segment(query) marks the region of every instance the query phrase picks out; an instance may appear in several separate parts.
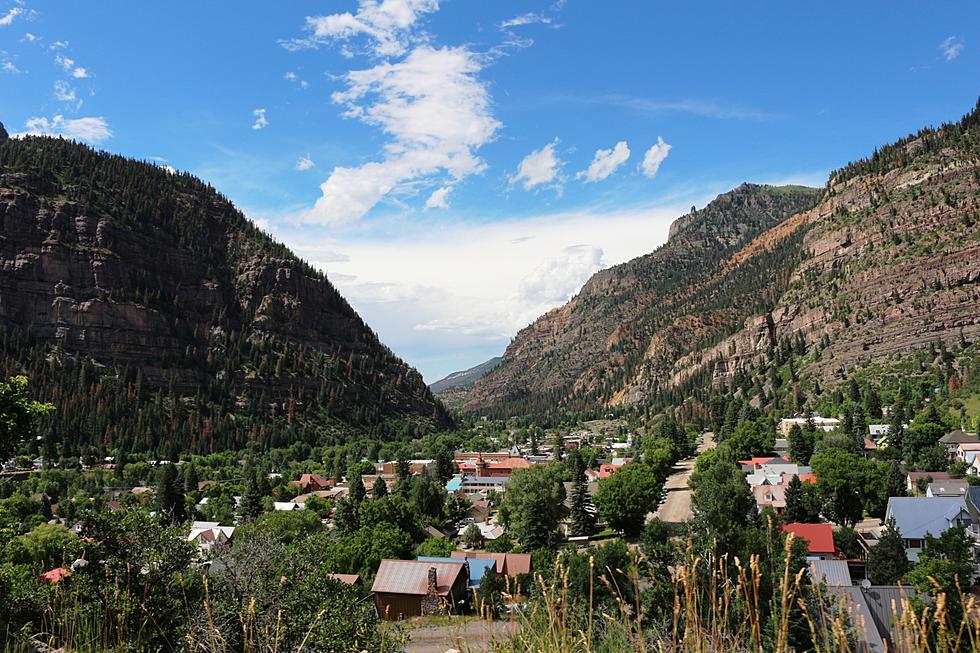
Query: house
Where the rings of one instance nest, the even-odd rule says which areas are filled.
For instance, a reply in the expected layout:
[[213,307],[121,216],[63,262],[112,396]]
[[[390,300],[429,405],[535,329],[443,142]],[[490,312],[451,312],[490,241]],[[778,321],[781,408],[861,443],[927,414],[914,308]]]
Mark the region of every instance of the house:
[[511,457],[495,460],[486,460],[481,453],[476,458],[458,463],[459,471],[465,475],[470,474],[481,477],[504,478],[509,479],[515,471],[528,468],[533,465],[528,459],[521,457]]
[[934,481],[947,481],[951,479],[947,472],[909,472],[907,475],[907,492],[913,492],[918,491],[918,485],[921,480],[925,486]]
[[969,487],[969,483],[964,480],[953,479],[944,481],[934,481],[929,484],[926,489],[926,497],[948,497],[965,496]]
[[460,602],[467,599],[466,561],[450,562],[430,562],[414,560],[385,560],[381,561],[372,588],[375,606],[379,617],[388,620],[400,620],[415,616],[426,616],[459,612]]
[[980,452],[980,442],[961,442],[957,444],[953,454],[953,457],[957,460],[965,463],[969,466],[973,466],[975,460]]
[[[479,589],[480,583],[487,574],[496,575],[495,560],[470,557],[463,560],[466,565],[468,582],[467,589],[471,591]],[[460,558],[445,558],[439,557],[419,556],[417,560],[428,562],[443,562],[458,563]]]
[[890,431],[890,424],[869,424],[868,427],[869,433],[869,437],[876,442],[878,442],[883,438],[889,435]]
[[328,490],[335,485],[334,481],[318,474],[303,473],[298,480],[292,481],[289,484],[299,488],[301,493],[309,493]]
[[896,649],[894,644],[895,624],[900,619],[908,600],[916,596],[914,589],[896,586],[846,585],[827,582],[827,593],[834,598],[845,612],[851,636],[856,644],[855,650],[870,653],[883,653]]
[[[407,461],[409,465],[409,474],[415,476],[431,476],[435,475],[436,469],[436,461],[433,459],[413,459]],[[389,461],[378,464],[376,467],[378,474],[397,474],[398,461]]]
[[361,577],[357,574],[349,574],[333,573],[328,576],[344,584],[353,586],[361,584]]
[[509,479],[506,477],[497,477],[477,476],[468,474],[464,474],[461,481],[460,490],[464,495],[471,496],[486,496],[488,492],[493,491],[499,493],[504,492],[506,483]]
[[811,577],[814,583],[824,583],[829,587],[847,587],[853,585],[849,567],[846,560],[830,560],[816,559],[809,561],[810,571]]
[[289,511],[300,510],[305,508],[305,503],[301,503],[293,501],[289,501],[287,502],[273,502],[273,506],[274,510],[279,511]]
[[968,487],[965,499],[967,510],[970,514],[971,518],[971,529],[975,537],[980,535],[980,486],[971,486]]
[[785,510],[786,504],[785,494],[786,490],[786,486],[780,484],[776,485],[760,484],[752,487],[752,489],[757,506],[760,511],[766,507],[771,507],[776,514],[781,516]]
[[974,434],[969,434],[960,429],[955,429],[940,438],[939,442],[946,448],[950,456],[956,455],[959,444],[980,443],[980,438]]
[[917,562],[927,534],[938,537],[949,528],[960,526],[971,528],[973,522],[963,496],[955,497],[889,497],[886,512],[885,521],[894,518],[897,526],[905,542],[906,552],[911,561]]
[[818,416],[813,416],[809,418],[805,417],[800,417],[784,418],[780,420],[779,427],[779,431],[784,437],[788,436],[793,426],[799,426],[804,429],[810,421],[817,429],[828,432],[832,431],[840,427],[841,421],[835,418],[829,418]]
[[830,560],[840,557],[834,543],[832,525],[824,523],[813,524],[796,522],[783,525],[782,531],[807,540],[809,559]]
[[466,559],[473,558],[494,560],[496,567],[496,573],[501,576],[510,577],[530,573],[532,568],[531,554],[513,553],[497,553],[470,551],[453,551],[450,556],[455,559]]
[[201,553],[209,553],[212,549],[230,545],[234,535],[235,527],[229,526],[222,526],[217,522],[194,521],[186,540],[196,544]]

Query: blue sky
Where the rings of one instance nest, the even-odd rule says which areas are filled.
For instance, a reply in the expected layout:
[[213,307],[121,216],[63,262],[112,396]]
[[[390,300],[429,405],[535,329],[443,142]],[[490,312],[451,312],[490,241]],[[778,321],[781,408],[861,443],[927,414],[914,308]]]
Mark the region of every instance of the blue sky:
[[0,0],[0,118],[11,133],[60,133],[123,154],[190,171],[216,186],[268,231],[322,268],[386,342],[431,381],[500,353],[518,329],[569,298],[594,271],[653,250],[664,241],[670,219],[743,181],[822,184],[829,171],[921,126],[956,119],[975,104],[980,86],[980,4],[973,2],[687,3],[591,1],[353,0],[295,3],[215,2],[55,2]]

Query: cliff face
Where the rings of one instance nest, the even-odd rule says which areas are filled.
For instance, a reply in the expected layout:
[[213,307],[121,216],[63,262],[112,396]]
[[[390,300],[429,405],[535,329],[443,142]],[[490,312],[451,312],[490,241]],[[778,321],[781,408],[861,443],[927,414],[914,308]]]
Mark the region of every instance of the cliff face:
[[[80,442],[129,443],[133,447],[177,446],[211,450],[257,440],[259,445],[331,439],[351,428],[383,437],[392,434],[397,422],[446,426],[449,421],[416,372],[387,350],[325,277],[263,234],[223,197],[189,175],[174,175],[154,166],[97,153],[84,146],[52,139],[29,138],[0,141],[0,325],[8,336],[4,341],[3,371],[26,370],[43,397],[59,404],[57,431],[77,431]],[[134,403],[113,425],[93,428],[83,418],[100,410],[85,394],[104,392],[107,385],[123,386]],[[161,387],[172,403],[161,408]]]
[[[669,242],[653,253],[596,273],[569,303],[550,312],[519,333],[506,352],[500,366],[478,382],[467,399],[466,410],[478,410],[501,405],[512,411],[598,401],[608,403],[637,400],[627,394],[632,382],[645,374],[644,367],[651,362],[659,366],[673,361],[695,343],[709,342],[736,329],[756,305],[765,304],[767,282],[778,270],[748,270],[749,274],[720,279],[717,272],[722,262],[748,244],[754,237],[815,202],[820,191],[801,187],[774,187],[746,184],[720,196],[704,208],[684,216],[672,226]],[[744,295],[739,302],[726,301],[737,293]]]
[[956,124],[924,130],[835,173],[818,199],[817,191],[743,186],[674,223],[669,242],[651,255],[597,273],[569,303],[546,314],[516,337],[499,368],[477,383],[466,404],[467,410],[545,410],[558,406],[582,407],[644,403],[668,396],[683,401],[683,389],[706,384],[724,384],[766,359],[776,344],[787,338],[809,349],[820,342],[820,353],[801,373],[829,383],[844,378],[855,369],[937,341],[980,337],[980,108]]

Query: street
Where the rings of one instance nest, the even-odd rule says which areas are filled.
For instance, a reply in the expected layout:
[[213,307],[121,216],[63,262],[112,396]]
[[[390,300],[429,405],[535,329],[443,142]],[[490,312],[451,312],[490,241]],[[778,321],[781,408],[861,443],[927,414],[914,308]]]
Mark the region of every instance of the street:
[[[664,487],[668,492],[666,501],[656,511],[655,516],[666,523],[680,523],[688,521],[691,517],[691,491],[688,486],[688,482],[696,461],[696,457],[680,461],[675,467],[675,472],[668,477]],[[698,455],[714,447],[715,443],[711,432],[706,432],[697,450]]]

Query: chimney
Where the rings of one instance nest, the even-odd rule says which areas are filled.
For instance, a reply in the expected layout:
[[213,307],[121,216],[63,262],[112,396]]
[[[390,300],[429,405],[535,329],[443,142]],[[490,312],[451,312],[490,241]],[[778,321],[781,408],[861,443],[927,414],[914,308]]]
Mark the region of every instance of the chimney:
[[435,567],[430,567],[428,570],[428,582],[427,593],[430,595],[434,595],[438,594],[437,571]]

